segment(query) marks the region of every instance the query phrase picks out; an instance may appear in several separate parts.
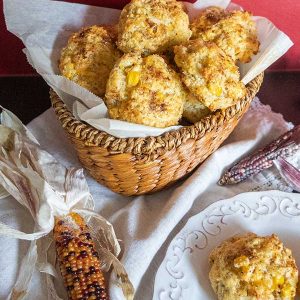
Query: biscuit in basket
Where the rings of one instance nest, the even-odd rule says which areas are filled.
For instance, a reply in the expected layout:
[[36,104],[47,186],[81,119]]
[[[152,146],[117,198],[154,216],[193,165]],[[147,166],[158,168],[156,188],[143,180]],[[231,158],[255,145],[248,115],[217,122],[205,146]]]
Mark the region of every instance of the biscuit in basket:
[[138,54],[134,53],[130,53],[124,55],[116,64],[111,73],[108,81],[105,100],[110,118],[161,128],[177,124],[182,115],[185,96],[185,90],[180,80],[179,76],[166,62],[160,55],[152,55],[143,58]]
[[203,105],[192,93],[187,93],[187,97],[185,102],[184,104],[183,117],[192,123],[195,123],[199,121],[204,117],[210,114],[211,112],[208,108]]
[[122,11],[119,22],[118,46],[124,53],[135,52],[146,54],[162,52],[175,45],[180,44],[188,40],[191,35],[191,31],[189,28],[189,19],[181,2],[174,0],[132,0]]
[[295,261],[290,250],[285,247],[276,235],[260,237],[253,233],[249,233],[245,235],[233,237],[223,243],[212,251],[209,258],[211,267],[209,275],[212,287],[219,299],[226,300],[255,299],[294,299],[298,280],[298,272]]
[[211,6],[202,11],[197,18],[194,19],[190,26],[192,31],[192,38],[198,38],[201,33],[206,30],[210,28],[219,21],[226,16],[226,14],[225,10],[219,7],[213,6]]
[[240,11],[234,11],[230,12],[223,18],[204,32],[199,32],[198,34],[194,34],[194,38],[200,37],[206,41],[213,41],[228,55],[236,62],[239,61],[243,63],[247,63],[251,61],[252,56],[258,53],[259,47],[259,42],[257,37],[256,24],[252,19],[252,15],[248,12]]
[[183,81],[189,90],[197,97],[200,102],[212,111],[219,109],[223,109],[233,105],[239,100],[243,98],[246,94],[246,89],[243,83],[239,80],[240,76],[238,69],[231,58],[226,55],[217,45],[211,42],[205,42],[200,39],[190,41],[184,45],[176,46],[174,48],[176,65],[181,69]]
[[62,75],[75,82],[100,97],[104,96],[106,85],[110,72],[114,65],[117,59],[121,58],[121,54],[115,44],[117,33],[116,27],[108,26],[95,26],[84,28],[78,32],[74,33],[70,38],[66,47],[62,51],[59,66],[60,71]]

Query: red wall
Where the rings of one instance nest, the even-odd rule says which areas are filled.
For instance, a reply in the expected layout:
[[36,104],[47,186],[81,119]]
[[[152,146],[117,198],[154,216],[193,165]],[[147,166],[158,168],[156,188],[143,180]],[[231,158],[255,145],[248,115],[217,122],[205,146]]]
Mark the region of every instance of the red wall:
[[[255,15],[259,15],[267,17],[283,31],[288,34],[295,44],[295,45],[288,53],[272,66],[272,69],[300,69],[300,0],[236,0],[232,2],[240,4],[246,9],[252,11]],[[0,52],[0,75],[27,74],[31,74],[36,72],[27,64],[25,57],[21,51],[22,47],[22,43],[18,39],[8,32],[6,30],[3,15],[2,1],[0,1],[0,39],[1,43]],[[69,2],[85,3],[95,5],[120,8],[128,1],[124,0],[74,0]]]

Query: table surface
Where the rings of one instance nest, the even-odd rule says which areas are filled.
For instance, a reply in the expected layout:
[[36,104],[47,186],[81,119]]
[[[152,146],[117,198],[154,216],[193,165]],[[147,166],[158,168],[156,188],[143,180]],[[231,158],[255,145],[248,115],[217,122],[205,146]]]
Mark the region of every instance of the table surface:
[[[49,88],[40,76],[0,76],[0,104],[6,108],[12,111],[26,124],[50,107],[49,92]],[[281,113],[287,121],[293,122],[295,124],[300,124],[300,71],[290,72],[270,71],[266,72],[264,82],[258,96],[263,103],[271,106],[273,111]]]

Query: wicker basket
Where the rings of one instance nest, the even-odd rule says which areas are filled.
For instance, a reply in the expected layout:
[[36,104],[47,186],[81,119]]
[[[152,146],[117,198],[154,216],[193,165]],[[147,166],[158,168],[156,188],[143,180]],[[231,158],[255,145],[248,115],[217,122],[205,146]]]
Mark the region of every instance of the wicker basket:
[[168,132],[158,137],[134,138],[117,138],[75,119],[65,105],[53,91],[50,92],[51,102],[56,114],[67,134],[76,148],[78,156],[82,164],[97,181],[115,192],[126,195],[138,195],[158,191],[189,173],[215,151],[234,129],[240,119],[247,110],[252,100],[258,91],[263,81],[262,73],[247,85],[247,94],[246,98],[225,110],[216,112],[193,125],[183,127],[175,131]]

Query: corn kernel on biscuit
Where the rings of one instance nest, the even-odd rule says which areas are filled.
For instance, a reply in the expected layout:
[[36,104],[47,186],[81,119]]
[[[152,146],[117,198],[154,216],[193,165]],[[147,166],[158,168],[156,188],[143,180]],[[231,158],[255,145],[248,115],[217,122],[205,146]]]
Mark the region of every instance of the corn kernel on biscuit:
[[106,95],[106,102],[110,118],[161,128],[177,124],[182,115],[185,98],[185,91],[180,80],[179,76],[166,62],[160,55],[152,55],[144,58],[137,54],[131,53],[125,55],[117,62],[110,75],[107,86]]
[[276,235],[261,237],[251,233],[241,236],[236,236],[225,241],[211,252],[209,259],[211,267],[209,277],[213,288],[219,299],[226,300],[236,300],[245,299],[250,300],[259,299],[263,300],[282,299],[294,299],[296,293],[296,289],[298,278],[298,272],[295,261],[290,250],[285,247]]
[[239,73],[238,68],[234,63],[216,44],[209,42],[205,42],[200,39],[188,41],[187,44],[174,47],[175,57],[175,62],[182,72],[182,77],[183,81],[192,94],[197,97],[200,102],[212,111],[219,109],[223,109],[235,104],[236,102],[244,97],[246,93],[246,89],[243,83],[239,81],[240,74]]
[[75,82],[100,97],[104,96],[106,85],[110,72],[113,67],[116,60],[120,58],[121,54],[115,44],[117,36],[117,31],[116,27],[108,26],[92,26],[83,29],[73,34],[70,38],[66,47],[62,51],[59,66],[60,71],[62,75]]
[[191,31],[189,28],[189,19],[183,8],[184,8],[181,2],[174,0],[132,0],[122,11],[119,22],[118,46],[124,53],[135,52],[146,54],[162,52],[175,45],[180,44],[188,40],[191,35]]
[[227,14],[227,16],[222,19],[207,30],[198,34],[194,35],[194,37],[201,37],[203,40],[215,42],[220,48],[236,62],[239,61],[243,63],[247,63],[251,61],[252,56],[258,53],[259,49],[259,42],[257,36],[256,26],[255,22],[251,18],[252,15],[248,12],[240,11],[234,11]]
[[211,111],[206,107],[191,93],[187,93],[187,97],[185,103],[184,102],[183,117],[192,123],[195,123],[199,121],[203,118],[211,113]]
[[190,26],[192,31],[192,38],[198,38],[200,33],[210,28],[219,21],[226,16],[226,14],[225,10],[219,7],[213,6],[211,6],[202,11],[197,18],[194,19]]

